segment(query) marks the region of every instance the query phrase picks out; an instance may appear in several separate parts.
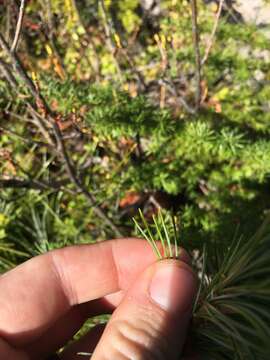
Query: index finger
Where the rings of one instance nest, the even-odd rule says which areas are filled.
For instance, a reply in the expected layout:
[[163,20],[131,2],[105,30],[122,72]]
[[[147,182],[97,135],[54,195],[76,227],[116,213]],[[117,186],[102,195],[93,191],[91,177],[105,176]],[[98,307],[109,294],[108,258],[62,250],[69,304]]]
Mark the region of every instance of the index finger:
[[79,245],[52,251],[32,259],[5,274],[0,277],[0,335],[13,345],[20,346],[36,339],[59,318],[69,311],[72,306],[101,297],[125,288],[135,279],[138,273],[155,260],[152,250],[146,241],[132,238],[106,241],[92,245]]

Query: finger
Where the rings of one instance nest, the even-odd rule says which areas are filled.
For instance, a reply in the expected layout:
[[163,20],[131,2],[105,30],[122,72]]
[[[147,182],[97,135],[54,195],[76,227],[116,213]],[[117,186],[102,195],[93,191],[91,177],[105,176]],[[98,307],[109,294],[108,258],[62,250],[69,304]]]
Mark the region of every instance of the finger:
[[24,351],[30,356],[28,357],[35,359],[43,357],[55,352],[73,338],[73,337],[82,326],[87,319],[102,314],[110,314],[120,302],[123,297],[123,291],[120,291],[114,294],[111,294],[103,298],[85,303],[75,306],[67,313],[57,321],[37,339],[24,347]]
[[156,359],[163,360],[167,359],[174,360],[178,359],[181,354],[191,314],[192,305],[196,290],[196,282],[191,269],[188,265],[182,262],[173,260],[164,260],[151,265],[144,271],[132,287],[127,293],[123,300],[112,316],[91,358],[92,360],[113,359]]
[[92,245],[84,245],[69,247],[53,251],[30,260],[0,277],[0,291],[1,295],[0,302],[1,313],[0,324],[0,335],[7,339],[13,345],[20,346],[31,342],[39,337],[58,319],[70,310],[72,306],[91,300],[96,299],[126,288],[144,268],[155,260],[152,250],[144,240],[130,238],[108,241]]

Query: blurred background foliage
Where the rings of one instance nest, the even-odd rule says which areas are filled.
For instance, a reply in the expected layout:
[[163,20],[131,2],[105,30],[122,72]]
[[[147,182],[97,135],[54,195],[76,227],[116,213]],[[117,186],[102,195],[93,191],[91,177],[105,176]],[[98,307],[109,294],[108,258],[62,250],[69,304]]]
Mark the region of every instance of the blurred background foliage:
[[[201,65],[198,69],[194,48],[194,35],[190,2],[185,0],[144,1],[138,0],[36,0],[26,2],[24,18],[17,53],[25,69],[49,105],[57,121],[68,153],[84,186],[95,198],[95,203],[125,236],[135,235],[132,219],[140,207],[148,219],[160,207],[177,215],[181,228],[179,241],[189,249],[201,251],[205,242],[221,249],[229,245],[236,232],[249,236],[256,230],[269,206],[270,194],[269,180],[270,166],[270,74],[269,25],[260,26],[245,22],[231,1],[211,1],[198,1],[198,25]],[[63,160],[56,156],[45,136],[36,125],[28,105],[35,106],[35,101],[15,71],[16,89],[0,74],[0,182],[1,188],[0,211],[0,266],[3,271],[36,254],[69,244],[97,241],[114,237],[116,234],[93,209],[83,191],[74,185],[64,167]],[[19,13],[20,1],[0,0],[0,30],[7,43],[12,43]],[[9,57],[1,50],[0,57],[7,68],[12,68]],[[198,70],[201,72],[199,105],[196,109],[196,93],[198,89]]]

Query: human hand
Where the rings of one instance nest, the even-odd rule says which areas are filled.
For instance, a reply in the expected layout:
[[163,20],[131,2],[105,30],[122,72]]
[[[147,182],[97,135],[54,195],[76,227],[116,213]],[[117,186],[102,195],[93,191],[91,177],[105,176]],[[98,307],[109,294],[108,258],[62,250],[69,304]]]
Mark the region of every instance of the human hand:
[[189,265],[189,258],[183,249],[179,260],[166,260],[157,262],[151,249],[146,241],[131,238],[101,242],[93,245],[79,245],[52,251],[32,259],[4,274],[0,278],[0,359],[12,360],[46,359],[49,355],[65,345],[81,327],[86,319],[102,314],[114,312],[104,331],[102,327],[97,326],[82,338],[67,347],[58,357],[62,360],[84,359],[78,352],[93,353],[91,360],[154,359],[163,360],[180,358],[191,313],[192,302],[196,289],[196,283]]

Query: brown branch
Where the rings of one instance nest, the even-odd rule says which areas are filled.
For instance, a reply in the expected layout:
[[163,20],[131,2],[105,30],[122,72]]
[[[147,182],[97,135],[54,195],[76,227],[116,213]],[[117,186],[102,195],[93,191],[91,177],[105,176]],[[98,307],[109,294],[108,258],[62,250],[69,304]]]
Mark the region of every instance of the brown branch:
[[2,71],[2,72],[6,79],[8,83],[12,90],[16,90],[18,86],[18,84],[15,78],[9,69],[7,64],[1,59],[0,60],[0,67]]
[[117,60],[116,56],[116,52],[117,48],[114,44],[113,41],[114,33],[118,38],[120,43],[119,47],[120,53],[121,51],[132,70],[132,72],[137,75],[136,76],[138,81],[141,86],[142,90],[146,90],[146,84],[144,79],[141,73],[138,71],[132,58],[129,54],[128,49],[124,47],[120,37],[116,32],[114,28],[112,30],[110,22],[108,18],[105,6],[104,0],[100,0],[101,13],[102,15],[103,20],[103,24],[107,41],[107,46],[109,49],[114,59],[121,82],[123,77],[121,67]]
[[71,182],[68,180],[64,180],[56,182],[49,182],[41,181],[33,179],[10,178],[6,179],[1,179],[0,177],[0,188],[22,188],[40,190],[51,190],[49,189],[57,190],[61,189],[64,185],[66,185]]
[[70,159],[66,150],[65,146],[60,129],[57,123],[54,122],[55,135],[57,139],[60,152],[63,160],[65,164],[66,170],[71,180],[74,184],[84,195],[88,200],[90,204],[93,208],[93,210],[96,214],[98,216],[114,231],[117,236],[122,237],[123,235],[110,219],[107,216],[101,208],[96,204],[96,200],[94,196],[88,191],[79,178],[76,174],[76,171]]
[[198,18],[197,0],[191,0],[192,22],[192,27],[193,43],[195,55],[196,73],[196,86],[195,105],[196,111],[198,111],[200,106],[201,100],[201,92],[202,94],[201,87],[201,60],[199,44],[199,33],[197,17]]
[[222,12],[224,1],[225,0],[220,0],[219,3],[219,7],[215,17],[215,21],[211,34],[208,44],[206,48],[204,56],[202,60],[201,61],[201,67],[207,62],[209,55],[214,43],[219,21]]
[[105,6],[104,0],[100,0],[99,2],[103,21],[103,25],[105,33],[106,41],[107,46],[112,55],[116,67],[120,82],[124,81],[123,80],[123,76],[122,73],[121,68],[116,57],[116,48],[113,42],[113,35],[109,22]]
[[44,147],[49,147],[49,144],[48,144],[44,142],[39,141],[31,139],[31,140],[22,136],[14,131],[1,126],[0,127],[0,133],[3,132],[11,136],[13,136],[17,138],[26,144],[33,144]]
[[21,2],[20,6],[18,19],[17,23],[16,28],[14,39],[11,48],[11,52],[16,52],[17,46],[19,41],[20,35],[22,28],[23,19],[24,15],[25,7],[26,0],[21,0]]
[[[164,77],[164,78],[159,80],[158,83],[162,86],[168,89],[169,93],[174,96],[179,105],[183,107],[188,113],[193,114],[196,112],[187,102],[184,97],[179,94],[178,93],[175,85],[172,78],[171,79],[170,73],[166,70],[168,70],[169,62],[167,52],[160,40],[159,35],[155,35],[155,40],[158,46],[159,51],[161,56],[161,65]],[[165,80],[165,74],[167,75]]]
[[182,107],[190,114],[195,114],[196,112],[196,110],[188,104],[184,97],[179,94],[178,93],[175,85],[172,80],[173,79],[166,80],[168,79],[161,79],[157,82],[161,85],[165,86],[171,94],[172,95],[173,95],[180,106],[184,106]]
[[59,157],[60,156],[63,159],[67,174],[68,174],[72,183],[76,186],[79,191],[81,191],[88,200],[88,201],[93,208],[94,213],[102,219],[114,232],[117,236],[122,237],[123,235],[121,232],[108,217],[104,211],[97,205],[95,197],[88,191],[77,175],[74,167],[66,149],[62,134],[56,119],[54,115],[46,101],[40,93],[38,89],[34,84],[32,80],[28,75],[16,54],[11,52],[6,42],[1,33],[0,34],[0,45],[6,53],[10,59],[16,71],[21,78],[32,95],[35,98],[37,105],[41,107],[44,114],[45,114],[45,118],[36,112],[32,105],[28,105],[30,109],[37,118],[42,118],[46,124],[46,120],[48,120],[52,127],[58,147],[55,151]]
[[12,2],[8,1],[6,3],[6,25],[5,38],[9,41],[10,36],[11,22],[11,3]]
[[0,179],[0,188],[24,188],[29,189],[44,190],[48,189],[48,187],[44,185],[45,186],[36,183],[34,180],[29,180],[19,179],[15,178],[17,179]]
[[96,76],[96,80],[100,82],[100,75],[101,65],[99,57],[96,49],[95,44],[90,35],[88,30],[85,25],[81,17],[80,12],[78,8],[76,0],[71,0],[72,2],[73,7],[76,13],[79,25],[83,28],[86,36],[86,40],[87,44],[90,48],[94,54],[95,61],[93,62],[89,60],[87,56],[86,55],[86,59],[89,64],[93,70],[93,71]]
[[35,99],[40,99],[43,103],[47,103],[45,101],[39,93],[35,86],[33,82],[24,69],[22,65],[20,60],[16,54],[16,53],[12,52],[9,47],[2,34],[0,32],[0,45],[10,59],[17,73],[22,80],[25,84],[32,95]]
[[46,0],[45,3],[47,16],[48,30],[48,35],[44,30],[43,34],[47,42],[48,41],[49,41],[52,48],[54,54],[61,69],[61,73],[60,77],[67,77],[67,74],[64,63],[60,54],[58,48],[56,40],[54,25],[53,16],[51,6],[51,0]]
[[[30,112],[31,112],[34,119],[32,122],[35,124],[46,140],[48,141],[49,145],[54,145],[54,144],[53,140],[48,131],[48,129],[42,118],[39,118],[32,104],[28,103],[27,104],[28,108]],[[20,95],[19,90],[18,92],[19,85],[17,81],[7,65],[4,61],[0,59],[0,68],[6,78],[8,83],[13,91],[18,95]],[[19,116],[16,114],[10,114],[18,118]],[[5,112],[9,113],[8,111]]]

